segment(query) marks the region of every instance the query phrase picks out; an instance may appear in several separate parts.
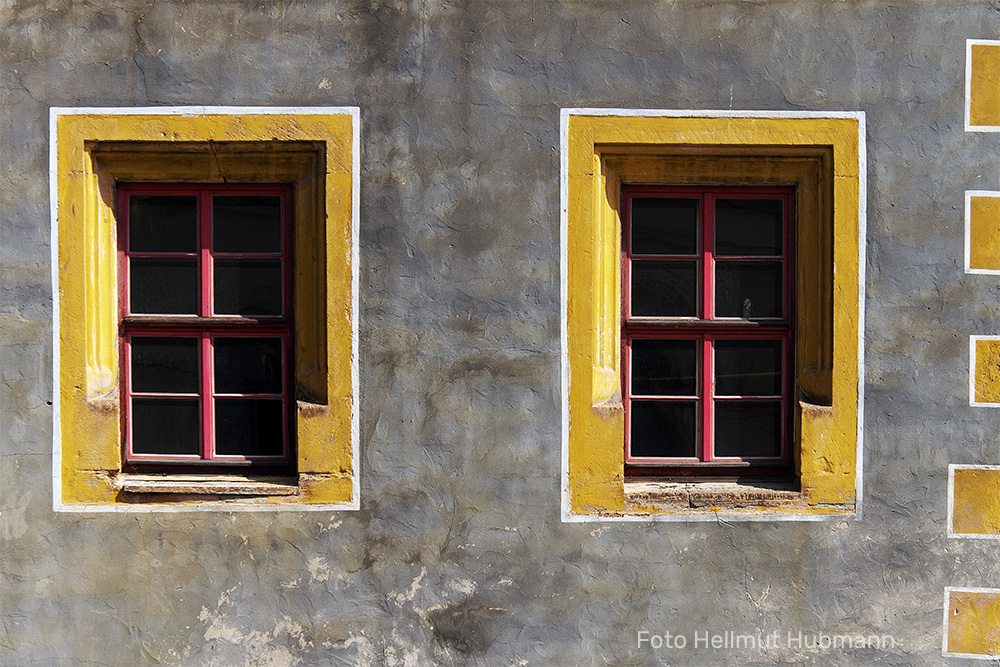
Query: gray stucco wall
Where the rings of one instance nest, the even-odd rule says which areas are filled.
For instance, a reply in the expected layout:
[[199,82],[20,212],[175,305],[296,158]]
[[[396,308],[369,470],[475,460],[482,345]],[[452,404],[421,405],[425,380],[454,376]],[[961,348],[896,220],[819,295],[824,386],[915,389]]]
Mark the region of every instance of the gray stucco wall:
[[[106,2],[3,0],[0,11],[0,665],[714,665],[718,664],[925,665],[962,663],[940,657],[944,586],[993,586],[1000,576],[997,542],[946,538],[946,492],[948,463],[1000,463],[1000,412],[968,406],[968,335],[1000,333],[1000,282],[963,273],[963,192],[1000,188],[1000,136],[966,133],[963,127],[965,39],[1000,37],[1000,14],[994,1],[640,0],[314,1]],[[869,167],[864,519],[816,523],[562,524],[559,512],[559,109],[586,106],[701,109],[860,110],[867,113]],[[361,110],[361,510],[337,513],[54,514],[51,501],[52,374],[47,118],[49,106],[188,105],[358,105]],[[786,646],[766,651],[693,649],[694,632],[855,632],[894,636],[895,649],[809,650]],[[639,630],[687,635],[686,651],[636,647]]]

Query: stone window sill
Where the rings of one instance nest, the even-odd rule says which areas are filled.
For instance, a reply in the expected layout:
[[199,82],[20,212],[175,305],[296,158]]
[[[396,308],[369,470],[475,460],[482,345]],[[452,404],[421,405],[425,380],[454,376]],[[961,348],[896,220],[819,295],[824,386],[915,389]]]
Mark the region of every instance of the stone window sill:
[[738,511],[753,510],[804,510],[807,505],[795,482],[752,479],[741,479],[681,480],[674,478],[659,478],[627,481],[625,485],[625,501],[630,506],[652,506],[665,511],[710,511],[714,512],[730,510]]
[[223,497],[228,496],[248,497],[253,496],[293,496],[299,494],[299,487],[295,478],[283,477],[249,477],[234,475],[190,475],[168,474],[161,475],[145,474],[129,474],[121,473],[116,476],[114,486],[121,492],[140,495],[160,494],[207,496]]

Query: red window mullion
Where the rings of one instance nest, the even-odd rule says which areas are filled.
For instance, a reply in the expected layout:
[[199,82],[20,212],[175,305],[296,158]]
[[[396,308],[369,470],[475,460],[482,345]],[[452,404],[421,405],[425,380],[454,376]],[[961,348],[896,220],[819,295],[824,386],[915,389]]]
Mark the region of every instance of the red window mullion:
[[714,376],[714,358],[713,351],[714,337],[706,334],[701,341],[701,387],[699,404],[701,409],[701,426],[699,455],[700,461],[711,461],[713,457],[714,429],[714,393],[715,389]]
[[702,269],[701,273],[702,281],[702,306],[701,317],[707,321],[715,318],[714,281],[715,268],[714,263],[714,195],[706,193],[701,201],[702,211],[702,230],[701,243]]
[[214,306],[212,290],[213,280],[213,267],[211,250],[212,228],[211,222],[212,218],[212,197],[210,191],[202,190],[198,192],[199,200],[199,222],[200,260],[199,265],[200,299],[199,313],[203,317],[211,317],[214,312]]
[[214,459],[214,384],[212,371],[214,364],[212,341],[210,333],[206,331],[201,333],[201,353],[200,357],[201,367],[201,384],[202,454],[204,460]]
[[[211,251],[212,225],[212,198],[210,190],[199,190],[198,195],[199,209],[198,224],[200,261],[199,266],[199,277],[200,295],[199,314],[204,317],[211,317],[214,311],[212,287],[213,283],[213,265]],[[201,373],[201,405],[202,459],[207,460],[214,459],[214,389],[213,370],[214,364],[212,342],[209,332],[203,330],[200,335],[201,341],[200,369]]]
[[[714,373],[714,336],[704,335],[701,340],[701,391],[699,404],[701,415],[701,425],[699,457],[702,462],[711,461],[714,457],[714,395],[715,390]],[[714,196],[710,193],[704,193],[701,203],[701,243],[702,269],[701,273],[702,285],[701,296],[702,304],[701,317],[707,321],[715,317],[714,278],[715,271],[714,252]]]

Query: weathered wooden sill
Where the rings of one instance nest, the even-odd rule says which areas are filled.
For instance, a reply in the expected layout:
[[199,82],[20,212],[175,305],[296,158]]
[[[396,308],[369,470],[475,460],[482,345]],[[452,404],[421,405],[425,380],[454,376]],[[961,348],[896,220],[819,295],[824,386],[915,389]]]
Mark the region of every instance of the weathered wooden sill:
[[625,481],[625,500],[630,505],[656,506],[668,510],[704,510],[761,508],[790,509],[805,508],[806,504],[795,482],[751,479],[729,480],[681,480],[667,479]]
[[286,477],[250,477],[235,475],[177,475],[129,474],[121,473],[116,476],[114,484],[121,491],[132,494],[168,494],[230,496],[291,496],[300,493],[296,478]]

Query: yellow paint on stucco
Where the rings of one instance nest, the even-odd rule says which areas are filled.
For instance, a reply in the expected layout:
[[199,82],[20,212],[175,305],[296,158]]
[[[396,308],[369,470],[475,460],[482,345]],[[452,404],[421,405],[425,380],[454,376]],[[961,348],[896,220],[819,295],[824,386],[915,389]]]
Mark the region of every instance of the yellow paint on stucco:
[[948,600],[948,608],[945,615],[947,623],[946,653],[979,656],[993,656],[1000,655],[1000,591],[968,590],[954,589],[949,591]]
[[[115,179],[210,181],[287,181],[296,183],[296,310],[310,315],[296,319],[297,380],[313,402],[299,404],[296,442],[299,495],[258,498],[257,503],[345,503],[351,501],[354,481],[352,414],[355,399],[352,375],[353,306],[352,299],[353,134],[355,118],[350,114],[245,114],[235,113],[177,114],[66,113],[56,117],[56,157],[59,291],[59,366],[61,502],[66,505],[107,505],[121,502],[114,480],[122,465],[118,388],[118,262],[113,190]],[[101,151],[110,145],[118,152],[103,158]]]
[[988,270],[1000,270],[1000,197],[975,195],[970,197],[969,208],[969,269]]
[[956,534],[977,535],[1000,535],[1000,468],[986,469],[956,467],[953,472],[952,532]]
[[1000,126],[1000,43],[974,44],[971,47],[969,82],[969,125],[974,126]]
[[992,339],[974,339],[975,350],[974,375],[974,403],[1000,404],[1000,340]]
[[[853,512],[856,489],[858,433],[859,214],[860,198],[859,151],[860,126],[857,118],[642,117],[638,116],[589,116],[581,114],[567,117],[567,231],[566,235],[567,289],[567,349],[569,369],[568,487],[571,513],[608,515],[668,513],[653,507],[626,505],[624,490],[624,418],[618,386],[620,376],[619,241],[621,234],[617,210],[621,181],[653,182],[664,180],[644,171],[637,156],[655,156],[657,147],[833,147],[833,352],[832,407],[828,410],[801,410],[799,451],[801,491],[812,513]],[[610,154],[637,157],[631,177],[606,168],[601,158]]]

